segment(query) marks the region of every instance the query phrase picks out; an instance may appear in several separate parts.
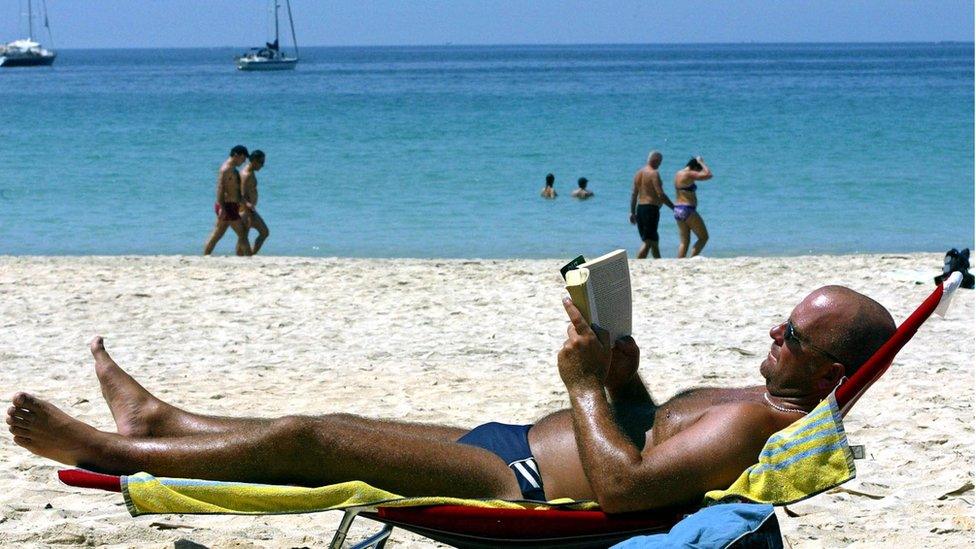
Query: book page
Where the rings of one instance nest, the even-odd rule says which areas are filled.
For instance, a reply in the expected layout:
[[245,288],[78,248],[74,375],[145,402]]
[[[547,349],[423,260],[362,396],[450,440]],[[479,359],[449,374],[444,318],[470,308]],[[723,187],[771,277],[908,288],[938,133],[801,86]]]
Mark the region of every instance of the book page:
[[577,269],[566,272],[566,288],[575,305],[582,315],[588,324],[592,324],[592,317],[590,313],[590,301],[586,289],[586,282],[589,272],[585,269]]
[[593,307],[592,314],[593,322],[610,332],[611,341],[615,341],[619,337],[632,334],[632,312],[631,289],[626,250],[617,250],[580,266],[590,271],[586,282],[587,292]]

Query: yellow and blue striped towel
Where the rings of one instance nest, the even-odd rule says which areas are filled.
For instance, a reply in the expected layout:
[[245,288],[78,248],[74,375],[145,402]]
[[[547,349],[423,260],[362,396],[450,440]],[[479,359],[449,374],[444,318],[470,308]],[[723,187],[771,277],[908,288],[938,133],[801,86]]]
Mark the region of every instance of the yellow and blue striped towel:
[[843,426],[841,414],[833,393],[808,414],[788,427],[772,435],[760,453],[759,462],[747,469],[728,489],[710,491],[705,496],[706,503],[736,499],[776,505],[786,505],[815,495],[853,479],[856,474],[853,453],[849,446]]

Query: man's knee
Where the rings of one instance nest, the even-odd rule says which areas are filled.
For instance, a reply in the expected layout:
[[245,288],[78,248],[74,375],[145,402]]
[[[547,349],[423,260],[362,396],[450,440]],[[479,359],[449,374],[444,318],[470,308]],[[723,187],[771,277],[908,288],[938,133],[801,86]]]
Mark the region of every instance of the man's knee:
[[329,415],[320,416],[317,418],[326,421],[330,421],[351,424],[357,424],[369,421],[362,417],[354,414],[346,413],[334,413]]
[[345,413],[337,413],[318,416],[294,415],[284,416],[274,421],[275,429],[278,435],[292,437],[298,440],[308,441],[321,440],[323,435],[329,435],[336,432],[338,427],[344,425],[361,425],[369,420],[356,415]]
[[273,431],[275,436],[281,440],[291,441],[301,445],[307,444],[313,440],[317,432],[316,425],[316,418],[308,416],[294,415],[277,418],[273,423]]

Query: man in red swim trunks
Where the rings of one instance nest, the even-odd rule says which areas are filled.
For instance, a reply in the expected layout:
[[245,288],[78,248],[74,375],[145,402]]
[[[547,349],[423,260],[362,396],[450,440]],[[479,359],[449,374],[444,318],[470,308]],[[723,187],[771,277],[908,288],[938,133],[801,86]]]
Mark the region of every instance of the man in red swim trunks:
[[205,246],[204,255],[209,255],[226,231],[228,227],[232,228],[238,237],[236,252],[238,256],[252,255],[243,222],[240,216],[239,210],[241,198],[241,179],[237,169],[249,158],[247,148],[242,145],[236,145],[231,149],[229,157],[224,161],[218,172],[216,198],[214,209],[217,219],[214,229]]

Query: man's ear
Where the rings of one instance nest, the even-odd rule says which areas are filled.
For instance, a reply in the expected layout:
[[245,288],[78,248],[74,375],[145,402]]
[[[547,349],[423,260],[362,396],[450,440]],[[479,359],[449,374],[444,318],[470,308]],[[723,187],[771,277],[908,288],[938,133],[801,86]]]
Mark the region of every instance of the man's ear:
[[835,362],[824,369],[822,374],[818,380],[817,384],[819,389],[828,393],[836,387],[845,376],[846,370],[845,366],[839,363]]

